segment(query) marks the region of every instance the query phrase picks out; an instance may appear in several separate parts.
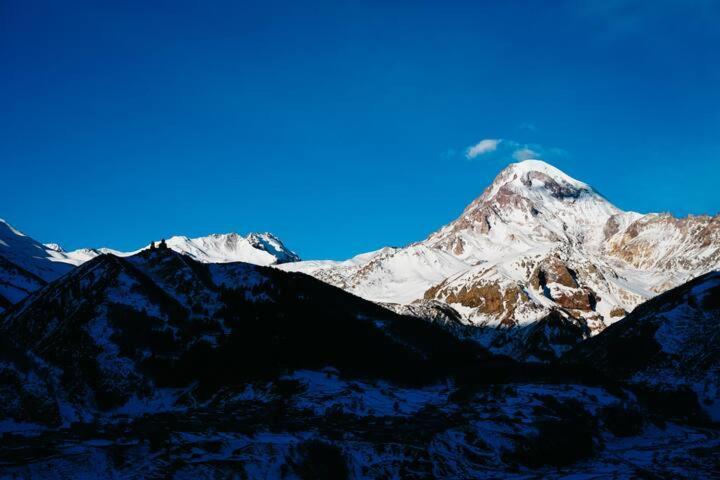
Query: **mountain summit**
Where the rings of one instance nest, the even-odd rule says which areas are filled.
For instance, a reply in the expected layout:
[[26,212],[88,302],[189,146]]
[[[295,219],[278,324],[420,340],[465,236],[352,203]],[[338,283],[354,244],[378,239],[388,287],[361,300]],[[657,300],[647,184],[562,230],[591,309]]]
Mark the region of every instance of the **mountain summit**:
[[[203,237],[191,238],[184,236],[172,236],[166,242],[169,249],[185,254],[200,262],[207,263],[219,263],[242,262],[265,266],[283,263],[300,261],[300,257],[285,246],[279,238],[270,233],[250,233],[246,237],[235,233],[213,234]],[[95,249],[82,249],[69,252],[65,256],[82,263],[105,253],[110,253],[117,256],[129,256],[150,248],[150,244],[140,249],[130,252],[122,252],[105,248]]]
[[191,238],[180,236],[171,237],[167,242],[169,248],[178,252],[187,254],[195,259],[204,263],[216,263],[243,262],[266,266],[281,263],[299,261],[300,257],[286,247],[279,238],[270,233],[250,233],[246,237],[233,232],[225,234],[213,234],[205,237]]
[[720,217],[694,216],[680,219],[667,214],[642,214],[620,210],[589,185],[540,160],[528,160],[508,165],[480,195],[457,218],[422,241],[400,248],[378,250],[343,262],[322,261],[290,263],[279,268],[303,271],[371,300],[400,304],[442,301],[459,312],[464,324],[482,327],[523,327],[535,324],[552,313],[565,319],[585,335],[596,333],[618,320],[640,303],[655,295],[714,269],[720,267]]
[[[435,246],[452,250],[459,256],[463,257],[463,253],[482,256],[472,260],[484,260],[481,251],[487,249],[486,241],[507,246],[515,245],[514,249],[533,248],[539,243],[569,242],[597,246],[602,238],[602,228],[610,217],[622,212],[588,185],[572,178],[551,165],[539,160],[528,160],[510,165],[501,172],[483,194],[469,205],[459,218],[429,237],[428,241]],[[476,244],[476,248],[465,248],[469,245]]]

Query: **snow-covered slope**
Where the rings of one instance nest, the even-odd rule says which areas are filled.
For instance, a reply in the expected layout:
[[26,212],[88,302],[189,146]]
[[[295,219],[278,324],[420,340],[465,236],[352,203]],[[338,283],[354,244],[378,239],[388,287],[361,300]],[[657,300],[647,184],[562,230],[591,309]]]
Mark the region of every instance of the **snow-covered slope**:
[[669,215],[643,214],[621,211],[590,186],[539,160],[528,160],[509,165],[459,217],[424,240],[404,248],[383,249],[342,262],[305,262],[284,264],[280,268],[305,272],[368,299],[381,302],[406,303],[421,300],[438,300],[448,303],[462,315],[465,323],[485,327],[524,327],[545,318],[552,310],[579,323],[586,332],[597,333],[652,296],[720,266],[720,217],[701,216],[678,219]]
[[408,303],[421,297],[428,288],[449,276],[467,269],[469,265],[447,252],[419,243],[403,248],[393,248],[387,247],[377,251],[357,256],[344,262],[322,261],[309,261],[283,264],[277,267],[283,270],[307,273],[364,298],[379,302]]
[[[107,248],[85,248],[67,252],[60,245],[53,243],[43,244],[29,237],[0,218],[0,312],[23,299],[29,294],[78,266],[103,254],[110,254],[121,257],[132,256],[150,247],[150,244],[133,252],[124,252]],[[285,246],[280,239],[269,233],[251,233],[246,236],[242,236],[236,233],[227,233],[195,238],[176,236],[167,240],[167,246],[174,251],[185,254],[198,261],[205,263],[222,263],[243,262],[265,266],[288,262],[297,262],[301,259]]]
[[67,255],[57,246],[47,246],[40,243],[16,229],[0,218],[0,255],[17,266],[47,281],[53,280],[69,270]]
[[[560,365],[523,365],[502,357],[495,357],[431,324],[397,314],[304,275],[241,263],[204,264],[165,248],[126,257],[102,255],[58,278],[0,319],[0,478],[309,478],[566,478],[569,472],[584,478],[715,478],[720,437],[712,425],[684,425],[680,416],[664,414],[652,397],[637,395],[625,385],[590,374],[582,377]],[[672,324],[672,332],[661,332],[663,349],[691,361],[681,371],[665,363],[681,382],[718,365],[711,321],[694,327],[690,316]],[[525,343],[541,350],[572,345],[562,318],[555,316],[520,330]],[[710,284],[691,286],[691,300],[654,311],[707,314],[705,321],[719,307],[717,277]],[[435,301],[398,308],[404,316],[420,309],[431,312],[435,324],[456,323],[456,313]]]
[[[250,233],[246,237],[233,232],[225,234],[212,234],[207,236],[195,238],[189,238],[185,236],[176,236],[169,238],[166,242],[169,248],[179,253],[183,253],[198,261],[205,263],[220,263],[243,262],[264,266],[282,263],[300,261],[299,257],[285,246],[280,239],[270,233]],[[148,245],[138,250],[127,253],[105,248],[95,249],[82,249],[65,253],[66,257],[76,264],[83,263],[104,253],[110,253],[117,256],[130,256],[151,247]]]
[[694,391],[700,403],[715,422],[720,420],[720,346],[717,340],[720,336],[720,272],[711,272],[677,288],[662,294],[640,306],[625,318],[594,338],[585,342],[569,355],[570,359],[587,363],[615,378],[669,390],[688,389]]
[[51,248],[40,243],[16,229],[0,218],[0,312],[21,300],[34,291],[72,269],[72,266],[67,264],[67,259],[62,251]]
[[206,263],[218,263],[243,262],[266,266],[281,263],[299,261],[300,259],[295,253],[286,248],[280,239],[269,233],[251,233],[245,237],[235,233],[227,234],[216,234],[192,239],[178,236],[170,238],[167,242],[168,247],[175,251],[189,255],[196,260]]
[[[529,160],[507,166],[484,192],[464,210],[460,217],[429,237],[426,242],[443,249],[453,251],[458,257],[478,261],[492,261],[501,259],[505,256],[536,249],[543,245],[555,245],[559,243],[580,244],[590,247],[598,247],[602,239],[603,228],[609,217],[623,213],[585,183],[575,180],[547,163],[537,160]],[[628,213],[632,218],[638,214]]]

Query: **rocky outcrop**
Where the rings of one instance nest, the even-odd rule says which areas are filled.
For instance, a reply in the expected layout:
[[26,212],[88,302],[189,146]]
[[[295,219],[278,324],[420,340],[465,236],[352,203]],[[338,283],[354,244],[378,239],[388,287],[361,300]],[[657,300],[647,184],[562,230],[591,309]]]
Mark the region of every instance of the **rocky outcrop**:
[[[603,253],[634,268],[653,271],[670,276],[681,276],[686,279],[692,278],[715,268],[720,264],[720,216],[689,216],[685,218],[676,218],[669,214],[648,214],[637,219],[626,228],[609,237]],[[663,286],[659,284],[657,290],[664,290]]]
[[578,288],[575,272],[571,271],[562,260],[555,256],[551,256],[536,267],[530,278],[530,283],[535,289],[539,290],[552,283],[556,283],[569,288]]

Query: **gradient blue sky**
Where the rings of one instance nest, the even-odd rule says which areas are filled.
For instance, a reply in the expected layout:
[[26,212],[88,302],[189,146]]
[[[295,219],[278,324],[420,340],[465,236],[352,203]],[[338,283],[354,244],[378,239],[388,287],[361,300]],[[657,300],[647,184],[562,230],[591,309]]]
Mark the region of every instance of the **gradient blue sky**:
[[61,243],[67,250],[90,245],[132,249],[162,236],[255,231],[273,231],[304,258],[343,258],[386,245],[400,245],[420,239],[458,215],[512,158],[508,147],[467,160],[466,149],[486,138],[505,138],[503,145],[529,145],[558,167],[591,184],[620,207],[644,212],[717,213],[720,209],[720,4],[711,0],[507,1],[485,2],[186,2],[182,1],[52,2],[5,0],[0,5],[0,216],[41,241]]

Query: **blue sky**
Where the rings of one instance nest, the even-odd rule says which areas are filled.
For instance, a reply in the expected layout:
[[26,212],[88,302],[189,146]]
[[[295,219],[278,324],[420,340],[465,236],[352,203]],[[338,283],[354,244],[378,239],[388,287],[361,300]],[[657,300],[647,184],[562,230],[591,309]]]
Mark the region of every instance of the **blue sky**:
[[[273,231],[304,258],[343,258],[386,245],[400,245],[420,239],[457,216],[511,159],[515,145],[541,152],[546,160],[598,189],[618,206],[643,212],[714,213],[720,212],[720,6],[712,0],[665,0],[441,2],[131,2],[52,2],[5,0],[0,7],[0,216],[39,240],[58,242],[68,249],[94,245],[130,250],[162,236],[255,231]],[[503,139],[503,147],[468,159],[467,149],[485,139]]]

